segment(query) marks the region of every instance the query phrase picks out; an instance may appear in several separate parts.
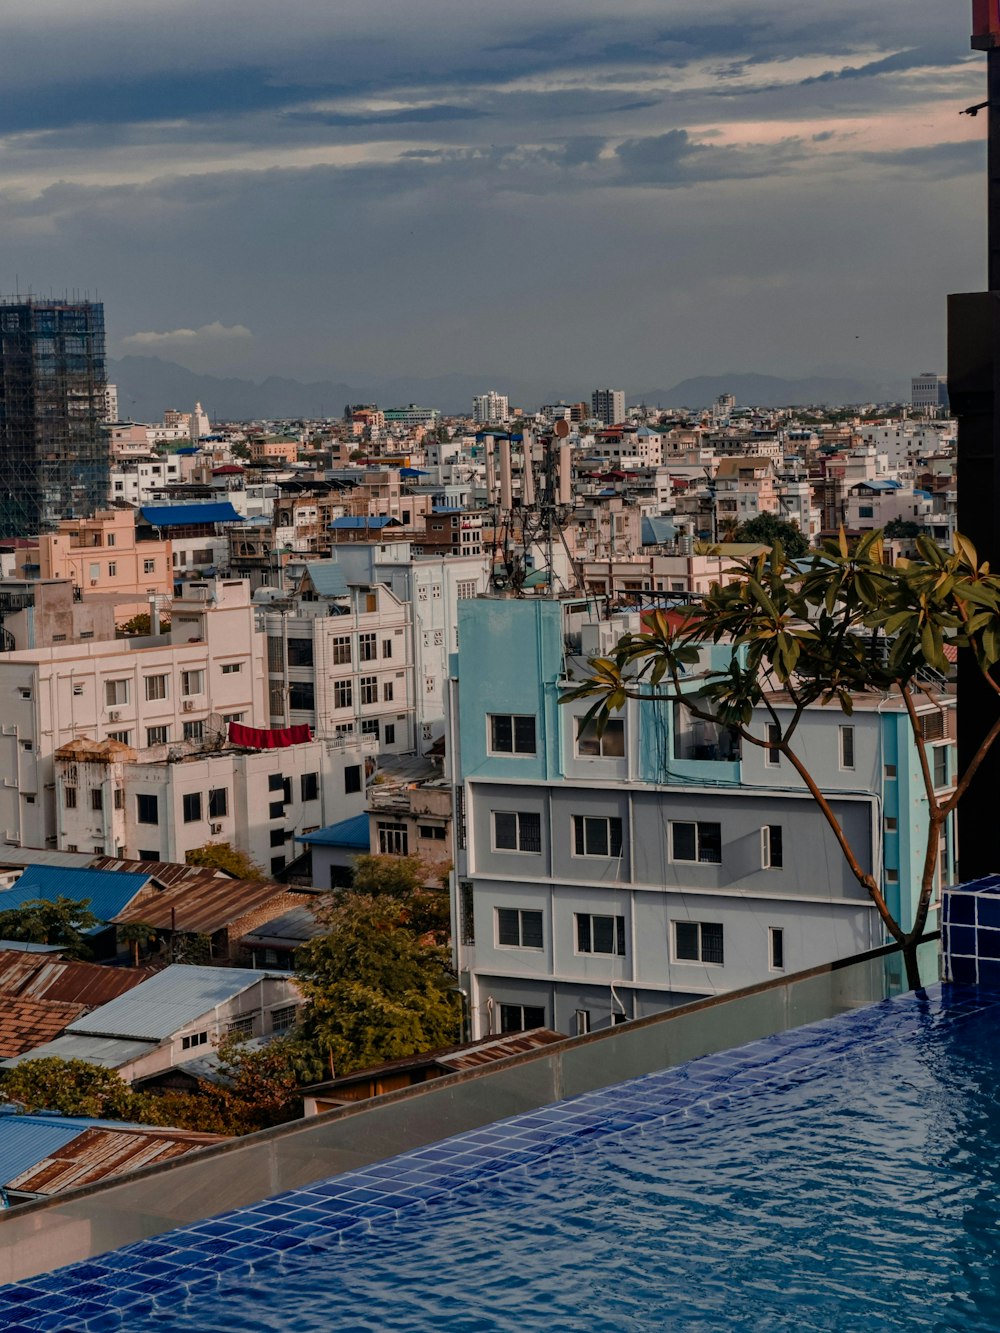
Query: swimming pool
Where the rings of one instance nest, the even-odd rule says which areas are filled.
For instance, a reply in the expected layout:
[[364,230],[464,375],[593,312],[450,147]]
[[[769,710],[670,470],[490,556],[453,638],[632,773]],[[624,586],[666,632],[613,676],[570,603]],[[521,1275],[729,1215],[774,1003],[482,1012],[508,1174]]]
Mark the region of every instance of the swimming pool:
[[280,1330],[285,1333],[337,1330],[534,1330],[816,1330],[1000,1330],[1000,992],[936,987],[558,1104],[0,1291],[0,1328],[29,1330]]

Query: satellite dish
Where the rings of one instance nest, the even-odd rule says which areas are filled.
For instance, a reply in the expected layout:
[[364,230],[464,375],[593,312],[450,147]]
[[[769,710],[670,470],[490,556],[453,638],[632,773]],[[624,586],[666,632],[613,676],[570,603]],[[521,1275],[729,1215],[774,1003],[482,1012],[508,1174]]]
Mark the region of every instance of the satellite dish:
[[228,725],[220,713],[210,712],[204,721],[203,728],[202,748],[216,750],[223,748],[228,738]]
[[553,432],[556,437],[562,439],[566,438],[570,433],[570,423],[564,418],[558,418],[554,423],[553,428]]

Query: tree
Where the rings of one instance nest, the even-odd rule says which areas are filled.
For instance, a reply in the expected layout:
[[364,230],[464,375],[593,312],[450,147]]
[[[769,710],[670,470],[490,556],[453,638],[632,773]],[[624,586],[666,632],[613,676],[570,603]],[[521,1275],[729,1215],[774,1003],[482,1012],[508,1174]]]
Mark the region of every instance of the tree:
[[[116,637],[147,636],[158,632],[153,629],[150,612],[142,612],[136,614],[128,620],[116,626]],[[160,632],[164,633],[168,631],[170,626],[170,619],[161,615],[159,618]]]
[[89,910],[90,899],[74,900],[60,895],[53,901],[42,899],[27,900],[19,906],[0,912],[0,939],[31,943],[57,945],[68,959],[87,959],[92,955],[83,934],[100,924],[97,917]]
[[757,542],[773,546],[776,540],[780,542],[786,554],[793,559],[804,556],[809,549],[809,541],[797,526],[770,513],[762,513],[738,526],[735,539],[740,542]]
[[251,860],[249,855],[232,846],[229,842],[214,843],[210,842],[187,851],[185,860],[188,865],[224,870],[237,878],[251,880],[262,880],[266,877],[261,867]]
[[399,900],[401,904],[401,919],[414,934],[430,936],[436,944],[448,945],[450,930],[450,897],[444,883],[437,886],[427,883],[432,871],[419,857],[366,854],[354,858],[352,868],[352,886],[354,892],[379,897],[383,895]]
[[[867,534],[851,547],[842,530],[839,539],[799,561],[788,558],[779,540],[768,553],[736,564],[743,577],[724,587],[715,586],[675,629],[659,611],[649,617],[647,632],[623,636],[611,657],[591,659],[589,679],[567,691],[561,700],[595,699],[586,717],[601,730],[628,698],[674,701],[699,718],[736,731],[745,743],[778,752],[789,761],[825,818],[855,879],[869,894],[889,935],[901,946],[910,986],[918,987],[917,947],[924,930],[933,889],[941,832],[1000,733],[1000,689],[996,669],[1000,656],[1000,576],[991,574],[969,541],[957,533],[950,553],[922,534],[915,539],[919,558],[886,564],[880,531]],[[865,869],[795,743],[802,716],[809,705],[833,705],[849,716],[857,694],[893,696],[903,703],[917,752],[928,811],[928,828],[919,882],[910,886],[914,915],[909,930],[893,916],[873,871]],[[981,744],[947,795],[936,792],[917,706],[932,698],[921,678],[928,668],[947,675],[946,643],[966,652],[997,703],[996,716],[984,719]],[[728,668],[709,672],[693,688],[684,682],[684,671],[698,660],[698,643],[726,641],[733,646]],[[751,719],[762,708],[773,730],[767,739],[751,730]],[[780,688],[789,706],[776,708],[772,695]]]
[[912,521],[897,518],[891,520],[885,525],[884,532],[885,537],[893,539],[912,539],[926,531],[922,526]]
[[413,932],[407,903],[388,893],[377,896],[350,892],[332,896],[317,913],[328,931],[300,947],[296,954],[296,977],[309,1003],[302,1021],[303,1039],[324,1054],[331,1076],[448,1044],[459,1039],[460,1011],[448,989],[453,983],[448,948]]
[[144,945],[148,947],[157,941],[157,928],[145,922],[128,922],[116,925],[116,935],[118,944],[129,944],[132,965],[138,967],[140,959],[140,948]]
[[79,1059],[65,1060],[55,1056],[21,1061],[18,1065],[3,1072],[2,1093],[6,1101],[19,1104],[25,1112],[46,1110],[66,1115],[87,1116],[105,1119],[136,1119],[142,1108],[142,1100],[115,1071]]

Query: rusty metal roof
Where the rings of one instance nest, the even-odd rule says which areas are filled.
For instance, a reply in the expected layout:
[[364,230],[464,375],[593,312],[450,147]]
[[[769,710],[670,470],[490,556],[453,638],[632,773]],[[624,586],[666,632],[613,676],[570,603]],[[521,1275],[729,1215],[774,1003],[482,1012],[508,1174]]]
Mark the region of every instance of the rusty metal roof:
[[8,996],[69,1002],[87,1008],[95,1008],[126,992],[152,975],[156,969],[113,967],[84,962],[68,961],[46,955],[12,951],[0,951],[0,1029]]
[[[179,882],[150,897],[144,897],[131,904],[114,919],[115,923],[142,922],[161,929],[175,929],[182,932],[210,934],[231,924],[252,911],[255,915],[273,903],[275,918],[289,909],[287,894],[296,892],[292,886],[267,881],[222,879],[201,880],[193,884]],[[263,919],[258,916],[255,924],[259,925]]]
[[84,1011],[84,1006],[78,1004],[5,996],[0,1005],[0,1058],[10,1058],[31,1050],[56,1038]]
[[125,860],[107,856],[99,856],[90,861],[91,868],[113,870],[129,873],[143,873],[164,887],[169,887],[176,883],[197,883],[214,880],[227,880],[233,878],[226,872],[217,868],[156,861]]
[[6,1183],[9,1190],[31,1194],[52,1195],[121,1175],[149,1164],[181,1156],[211,1144],[224,1141],[224,1136],[195,1133],[191,1131],[148,1127],[107,1128],[93,1127],[85,1130],[47,1157]]

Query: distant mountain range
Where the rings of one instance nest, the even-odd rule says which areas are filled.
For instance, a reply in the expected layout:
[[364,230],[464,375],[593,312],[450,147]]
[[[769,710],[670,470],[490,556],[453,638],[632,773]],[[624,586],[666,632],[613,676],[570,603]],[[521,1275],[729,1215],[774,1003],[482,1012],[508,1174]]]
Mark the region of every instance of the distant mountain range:
[[[108,359],[108,377],[118,386],[120,415],[138,421],[159,421],[167,408],[190,410],[199,400],[213,420],[339,416],[347,403],[378,402],[382,407],[418,403],[451,414],[470,413],[473,395],[492,388],[507,393],[512,403],[533,409],[546,402],[588,399],[590,390],[558,390],[545,383],[457,374],[431,378],[395,377],[354,385],[332,380],[305,383],[290,378],[270,377],[261,382],[195,373],[175,363],[152,357],[128,356],[120,360]],[[721,393],[732,393],[740,406],[765,406],[856,403],[908,399],[908,384],[822,377],[787,379],[764,375],[734,373],[685,379],[670,389],[626,390],[626,402],[676,407],[708,407]]]

